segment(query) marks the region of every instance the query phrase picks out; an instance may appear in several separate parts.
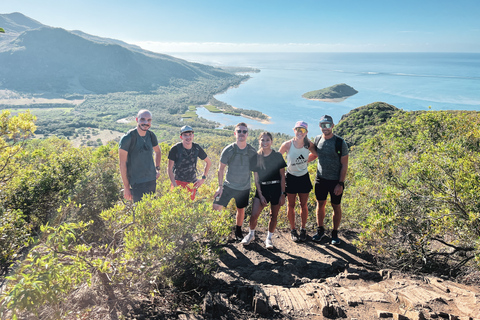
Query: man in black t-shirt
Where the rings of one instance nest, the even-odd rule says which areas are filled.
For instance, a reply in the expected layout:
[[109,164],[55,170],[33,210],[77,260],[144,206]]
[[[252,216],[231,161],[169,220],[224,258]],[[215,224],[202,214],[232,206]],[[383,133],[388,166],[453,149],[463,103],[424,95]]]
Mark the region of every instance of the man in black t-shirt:
[[[191,192],[191,199],[194,200],[196,194],[196,190],[204,183],[211,165],[211,161],[201,146],[193,142],[194,134],[193,128],[187,125],[181,128],[180,133],[180,138],[182,141],[174,145],[170,150],[168,156],[169,161],[168,166],[168,174],[171,182],[172,188],[179,186],[186,188]],[[206,164],[201,179],[197,179],[197,157],[206,162]]]

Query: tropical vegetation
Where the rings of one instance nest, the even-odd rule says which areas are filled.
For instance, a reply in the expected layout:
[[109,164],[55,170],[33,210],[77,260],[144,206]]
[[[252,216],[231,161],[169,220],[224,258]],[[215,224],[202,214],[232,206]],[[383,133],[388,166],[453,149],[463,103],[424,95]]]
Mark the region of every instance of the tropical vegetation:
[[[177,288],[195,297],[214,268],[219,246],[230,234],[235,210],[233,203],[221,214],[211,209],[212,196],[217,186],[216,175],[221,148],[233,140],[231,130],[198,131],[195,138],[206,150],[214,164],[206,183],[198,190],[196,201],[183,201],[188,197],[181,188],[171,191],[165,169],[158,183],[157,193],[134,206],[122,200],[118,163],[118,144],[114,142],[95,148],[87,147],[74,148],[68,140],[53,137],[29,140],[35,129],[35,117],[27,112],[13,116],[5,110],[1,117],[0,160],[0,260],[1,268],[0,319],[19,319],[31,315],[41,319],[61,319],[71,315],[73,309],[79,318],[90,318],[100,300],[106,301],[111,319],[117,319],[137,296],[157,298],[162,296],[167,288]],[[358,231],[356,246],[375,257],[378,264],[407,271],[433,273],[456,277],[480,268],[480,206],[478,200],[480,181],[480,116],[478,112],[447,111],[408,112],[392,109],[389,105],[373,104],[355,109],[335,127],[336,133],[343,132],[350,145],[349,170],[344,199],[344,228]],[[286,209],[280,211],[278,228],[287,228]],[[161,146],[163,156],[162,167],[167,168],[166,156],[171,144],[163,142]],[[290,137],[282,134],[274,134],[274,148]],[[256,146],[259,131],[252,131],[248,141]],[[315,216],[310,214],[308,228],[315,228]],[[313,212],[316,199],[310,194],[309,209]],[[309,169],[313,180],[316,165],[312,163]],[[264,217],[258,222],[266,226],[268,218]]]

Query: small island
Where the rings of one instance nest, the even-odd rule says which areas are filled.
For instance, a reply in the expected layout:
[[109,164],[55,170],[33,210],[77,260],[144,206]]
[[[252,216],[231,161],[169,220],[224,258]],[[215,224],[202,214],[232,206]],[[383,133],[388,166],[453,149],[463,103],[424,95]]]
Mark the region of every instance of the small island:
[[354,87],[349,86],[344,83],[338,84],[322,89],[308,92],[302,95],[302,97],[311,100],[315,100],[327,102],[340,102],[346,99],[351,96],[352,96],[359,92],[353,88]]

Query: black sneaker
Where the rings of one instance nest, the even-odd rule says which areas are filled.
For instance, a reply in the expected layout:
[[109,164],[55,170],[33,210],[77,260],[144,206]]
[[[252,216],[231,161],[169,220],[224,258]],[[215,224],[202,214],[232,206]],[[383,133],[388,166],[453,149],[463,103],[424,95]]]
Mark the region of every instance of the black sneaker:
[[322,228],[317,228],[317,232],[313,237],[312,235],[312,240],[318,242],[320,242],[324,236],[324,229]]
[[235,237],[236,241],[242,241],[243,239],[243,234],[241,230],[241,228],[239,231],[238,227],[235,232]]
[[294,242],[298,242],[299,240],[299,236],[296,230],[296,229],[292,230],[291,231],[291,238]]
[[306,229],[301,229],[300,236],[299,235],[299,240],[303,242],[307,240],[307,238]]

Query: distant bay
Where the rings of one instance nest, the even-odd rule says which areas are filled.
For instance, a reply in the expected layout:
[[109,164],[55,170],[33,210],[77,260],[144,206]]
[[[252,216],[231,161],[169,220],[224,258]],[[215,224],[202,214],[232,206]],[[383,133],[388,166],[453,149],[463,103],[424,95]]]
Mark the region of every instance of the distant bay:
[[[291,134],[293,125],[297,120],[305,120],[309,125],[309,136],[319,135],[318,120],[321,115],[329,113],[337,124],[343,115],[356,108],[377,101],[386,102],[406,111],[421,110],[466,110],[480,110],[480,54],[476,53],[178,53],[170,55],[186,60],[216,66],[237,66],[258,68],[262,72],[250,74],[252,78],[238,87],[216,96],[218,100],[223,101],[235,107],[258,110],[270,116],[271,124],[263,124],[255,120],[211,113],[202,107],[196,112],[199,116],[228,125],[244,121],[254,128],[260,128],[270,131]],[[358,94],[338,103],[307,100],[301,97],[303,93],[328,87],[338,83],[344,83],[358,90]]]

